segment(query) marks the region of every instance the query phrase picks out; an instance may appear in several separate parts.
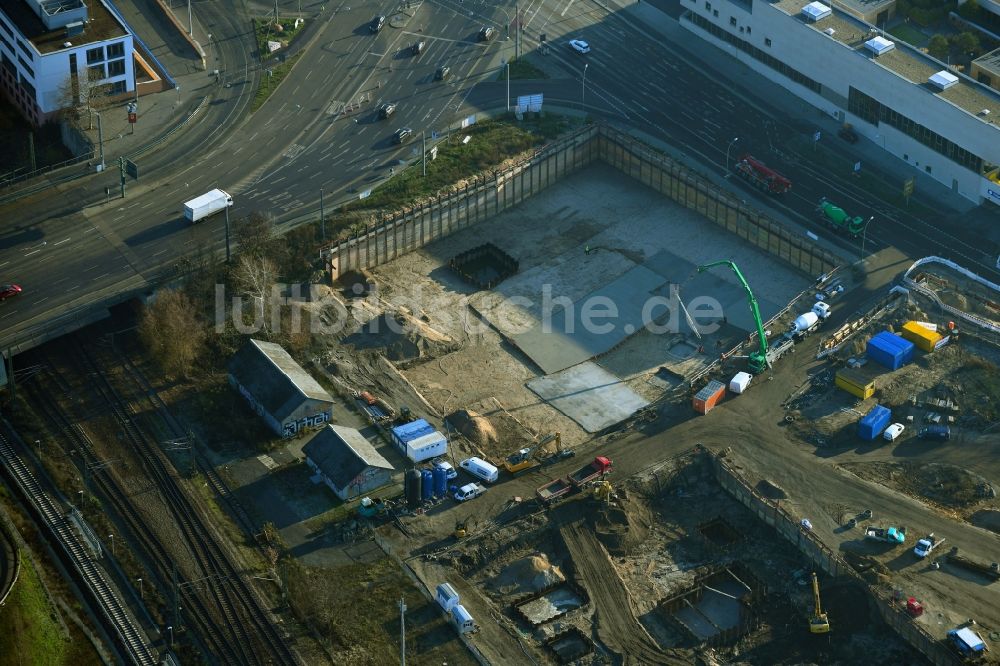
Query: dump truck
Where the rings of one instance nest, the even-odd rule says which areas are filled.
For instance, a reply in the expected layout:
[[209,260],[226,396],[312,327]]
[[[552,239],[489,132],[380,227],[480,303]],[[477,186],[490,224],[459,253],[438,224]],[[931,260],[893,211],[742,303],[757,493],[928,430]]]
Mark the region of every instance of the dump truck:
[[906,532],[906,527],[893,527],[883,528],[872,526],[867,526],[865,532],[865,538],[895,545],[904,543]]
[[565,477],[556,479],[536,489],[536,495],[542,503],[548,503],[566,494],[575,489],[581,489],[593,481],[603,476],[612,470],[613,464],[611,460],[604,456],[596,456],[594,460]]
[[214,189],[192,200],[185,202],[184,207],[185,218],[191,223],[195,223],[199,221],[224,210],[233,205],[233,199],[231,195],[220,189]]
[[572,485],[579,488],[586,485],[600,476],[608,473],[612,470],[613,464],[611,460],[604,456],[598,456],[591,462],[570,474],[567,479]]
[[994,582],[1000,579],[1000,564],[995,562],[988,564],[976,561],[959,555],[957,546],[948,553],[947,562],[952,565],[957,566],[973,573],[977,573]]
[[819,203],[816,210],[829,227],[835,231],[856,238],[862,234],[867,224],[872,218],[866,220],[860,216],[852,217],[841,208],[822,198]]
[[932,551],[945,542],[946,539],[942,537],[936,537],[934,533],[931,533],[917,541],[913,551],[917,557],[922,559],[927,557]]
[[736,173],[760,190],[772,194],[783,194],[788,192],[792,185],[791,181],[759,160],[748,154],[743,154],[736,162],[734,168]]

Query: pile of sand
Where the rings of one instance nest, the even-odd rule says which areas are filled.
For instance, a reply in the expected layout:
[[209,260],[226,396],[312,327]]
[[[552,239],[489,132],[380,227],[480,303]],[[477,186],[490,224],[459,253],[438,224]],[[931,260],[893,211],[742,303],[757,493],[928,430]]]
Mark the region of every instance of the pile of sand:
[[487,449],[499,443],[499,436],[495,428],[487,417],[472,410],[458,410],[447,416],[448,423],[481,449]]
[[612,504],[600,502],[589,514],[597,536],[611,555],[626,556],[646,540],[652,523],[652,517],[648,508],[641,500],[629,496],[622,488],[617,492],[617,500]]
[[551,586],[565,581],[565,577],[559,567],[550,563],[545,553],[536,553],[532,555],[515,561],[506,566],[492,582],[492,586],[501,591],[508,594],[517,594],[537,592]]

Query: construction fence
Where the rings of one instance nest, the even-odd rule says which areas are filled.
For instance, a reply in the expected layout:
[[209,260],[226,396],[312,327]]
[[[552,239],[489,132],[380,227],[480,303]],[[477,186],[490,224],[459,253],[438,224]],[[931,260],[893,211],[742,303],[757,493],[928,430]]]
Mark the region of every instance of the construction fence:
[[608,164],[684,206],[696,211],[723,228],[807,274],[816,276],[832,271],[838,264],[836,257],[804,236],[798,236],[711,182],[705,177],[621,131],[602,124],[590,125],[544,147],[514,165],[472,178],[456,189],[383,216],[379,222],[340,241],[322,253],[333,281],[350,271],[377,266],[468,226],[490,219],[542,191],[566,176],[599,160]]
[[726,491],[763,521],[792,543],[817,567],[833,577],[851,579],[864,586],[870,593],[880,616],[899,636],[936,666],[953,666],[962,662],[945,641],[933,637],[905,611],[905,598],[896,598],[891,594],[868,584],[859,574],[810,531],[805,530],[800,523],[800,518],[792,515],[777,501],[769,500],[758,492],[732,467],[725,461],[724,454],[712,456],[716,479]]

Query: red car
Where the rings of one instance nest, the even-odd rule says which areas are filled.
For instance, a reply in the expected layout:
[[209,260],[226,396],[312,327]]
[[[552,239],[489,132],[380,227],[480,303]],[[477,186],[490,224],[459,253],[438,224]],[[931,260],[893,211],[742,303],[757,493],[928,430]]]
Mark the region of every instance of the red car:
[[15,296],[21,293],[22,289],[19,285],[13,284],[8,284],[0,286],[0,301],[4,301],[8,298]]

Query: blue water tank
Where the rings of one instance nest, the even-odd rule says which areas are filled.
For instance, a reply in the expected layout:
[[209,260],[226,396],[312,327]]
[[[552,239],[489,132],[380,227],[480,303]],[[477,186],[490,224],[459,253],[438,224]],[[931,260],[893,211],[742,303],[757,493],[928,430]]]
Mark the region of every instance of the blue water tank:
[[438,497],[444,497],[447,493],[447,470],[440,468],[435,468],[432,470],[433,478],[434,494]]
[[433,475],[429,469],[424,469],[421,474],[422,475],[421,486],[422,499],[425,501],[431,500],[434,494]]

